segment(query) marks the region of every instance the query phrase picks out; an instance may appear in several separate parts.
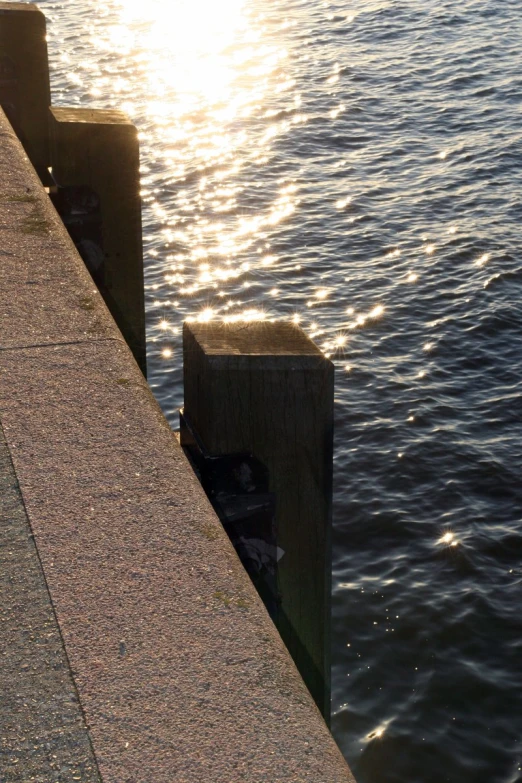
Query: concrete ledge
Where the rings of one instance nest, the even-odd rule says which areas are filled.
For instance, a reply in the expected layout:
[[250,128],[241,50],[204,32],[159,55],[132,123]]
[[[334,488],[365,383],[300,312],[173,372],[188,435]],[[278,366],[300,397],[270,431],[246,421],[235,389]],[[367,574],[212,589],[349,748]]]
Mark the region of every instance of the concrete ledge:
[[1,670],[1,704],[0,771],[2,781],[52,781],[58,773],[64,779],[80,780],[86,783],[100,783],[94,756],[63,646],[61,637],[4,437],[0,426],[0,589],[1,593],[0,616],[2,645]]
[[[0,111],[0,172],[2,179],[0,235],[0,418],[64,647],[101,780],[107,783],[193,783],[275,782],[353,783],[353,778],[139,370],[6,121]],[[29,780],[28,755],[22,746],[7,781]],[[2,666],[0,680],[5,677],[13,674]],[[77,779],[93,780],[91,770]]]
[[12,129],[0,109],[0,257],[2,281],[0,289],[0,348],[4,348],[106,339],[124,340],[111,318],[86,268],[79,258],[66,230],[54,210]]

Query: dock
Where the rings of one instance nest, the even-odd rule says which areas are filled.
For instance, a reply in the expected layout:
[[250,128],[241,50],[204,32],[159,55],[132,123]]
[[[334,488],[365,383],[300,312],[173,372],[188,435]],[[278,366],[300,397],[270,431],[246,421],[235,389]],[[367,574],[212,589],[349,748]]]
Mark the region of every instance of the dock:
[[0,109],[0,523],[1,636],[0,691],[0,779],[6,783],[95,782],[114,783],[355,783],[348,767],[137,364],[4,113]]

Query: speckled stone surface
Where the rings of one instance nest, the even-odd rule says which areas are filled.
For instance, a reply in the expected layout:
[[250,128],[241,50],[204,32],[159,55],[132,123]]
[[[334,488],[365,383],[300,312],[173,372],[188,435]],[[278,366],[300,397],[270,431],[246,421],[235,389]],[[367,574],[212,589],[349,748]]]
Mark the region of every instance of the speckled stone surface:
[[122,339],[119,331],[107,312],[104,304],[83,263],[79,262],[78,256],[65,229],[44,191],[34,171],[27,163],[25,153],[0,109],[0,263],[2,278],[0,289],[0,348],[11,348],[28,345],[97,340],[105,338]]
[[[20,213],[28,205],[22,201],[5,201],[2,206],[0,249],[9,253],[0,262],[0,418],[86,722],[103,783],[354,783],[350,772],[142,376],[52,211],[44,203],[46,196],[36,188],[35,195],[49,222],[48,235],[20,231]],[[33,183],[20,149],[0,116],[0,166],[4,191]],[[21,754],[19,764],[28,763],[29,755]]]
[[19,489],[2,431],[0,427],[0,678],[0,779],[5,783],[38,783],[80,781],[87,783],[100,783],[96,765],[56,620]]

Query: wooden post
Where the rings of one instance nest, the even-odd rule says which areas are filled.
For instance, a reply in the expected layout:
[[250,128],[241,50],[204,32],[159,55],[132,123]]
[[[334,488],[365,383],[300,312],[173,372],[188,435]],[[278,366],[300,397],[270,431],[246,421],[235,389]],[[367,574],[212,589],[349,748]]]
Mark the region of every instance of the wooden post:
[[313,697],[328,722],[330,717],[330,612],[331,590],[331,520],[334,368],[302,330],[288,323],[253,322],[232,324],[216,323],[200,324],[192,323],[184,325],[184,415],[211,456],[250,452],[268,468],[270,491],[275,494],[277,541],[281,556],[276,568],[280,607],[275,622]]
[[48,130],[48,109],[51,102],[45,16],[33,3],[0,2],[0,103],[25,149],[27,154],[43,183],[48,184],[49,149]]
[[144,374],[146,374],[146,353],[144,288],[139,165],[139,146],[136,129],[125,114],[119,111],[52,107],[50,111],[50,143],[52,174],[58,190],[54,199],[56,207],[100,289],[113,316]]

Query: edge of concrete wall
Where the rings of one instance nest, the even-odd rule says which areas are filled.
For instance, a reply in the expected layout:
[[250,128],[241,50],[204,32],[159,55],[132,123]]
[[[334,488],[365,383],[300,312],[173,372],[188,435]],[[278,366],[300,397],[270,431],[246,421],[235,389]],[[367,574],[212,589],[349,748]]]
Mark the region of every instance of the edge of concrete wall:
[[[137,366],[8,123],[0,109],[0,205],[0,419],[101,779],[106,783],[220,781],[355,783],[347,766]],[[23,780],[24,749],[20,751],[19,769]]]

